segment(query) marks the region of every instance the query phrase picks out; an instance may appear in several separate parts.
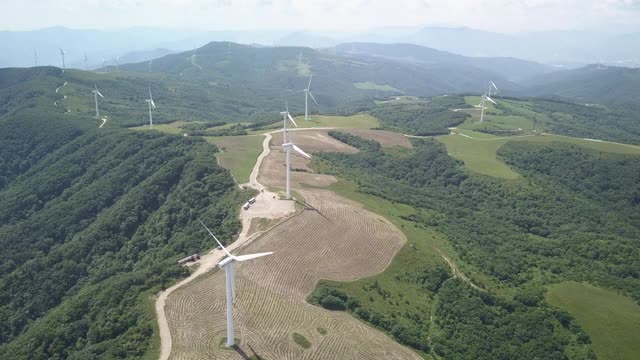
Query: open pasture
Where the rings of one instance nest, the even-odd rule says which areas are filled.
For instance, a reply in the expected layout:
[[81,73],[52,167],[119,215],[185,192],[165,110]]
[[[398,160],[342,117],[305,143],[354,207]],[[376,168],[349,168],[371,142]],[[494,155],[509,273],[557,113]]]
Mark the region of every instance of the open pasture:
[[399,146],[410,148],[412,147],[410,140],[402,134],[396,132],[392,132],[383,130],[371,130],[351,129],[349,130],[344,130],[344,132],[370,140],[375,141],[379,143],[384,147],[388,147]]
[[640,352],[640,306],[631,299],[608,290],[583,283],[571,282],[564,282],[550,286],[546,295],[547,301],[571,314],[589,335],[593,343],[593,349],[598,357],[602,359],[621,360],[630,360],[637,359]]
[[296,122],[300,128],[334,127],[339,128],[370,129],[380,126],[380,120],[368,114],[357,114],[349,116],[337,116],[319,115],[313,114],[308,121],[304,121],[304,115],[295,117]]
[[[241,263],[236,266],[236,301],[235,305],[236,333],[240,351],[247,356],[259,356],[266,359],[420,359],[418,355],[344,312],[334,312],[310,305],[305,300],[320,279],[349,281],[377,274],[384,270],[406,240],[402,233],[385,219],[363,209],[361,205],[326,190],[302,190],[301,194],[312,208],[280,224],[238,253],[253,253],[276,250],[273,255],[248,263]],[[176,291],[167,302],[167,315],[174,343],[171,359],[242,359],[242,354],[221,347],[226,330],[223,271],[215,271]],[[293,337],[300,334],[309,342],[302,346]]]
[[219,161],[220,165],[230,170],[237,183],[245,183],[249,181],[249,177],[257,158],[262,150],[262,142],[264,138],[261,136],[225,136],[223,137],[206,137],[207,141],[217,146],[220,150],[216,155]]
[[640,148],[628,145],[608,142],[595,141],[555,135],[535,135],[507,137],[499,137],[488,134],[458,129],[453,134],[436,137],[439,141],[445,144],[449,155],[464,162],[466,167],[475,172],[486,175],[508,179],[515,179],[520,176],[506,164],[497,158],[496,153],[501,146],[510,141],[526,141],[540,143],[548,143],[556,141],[570,143],[599,151],[626,154],[640,154]]

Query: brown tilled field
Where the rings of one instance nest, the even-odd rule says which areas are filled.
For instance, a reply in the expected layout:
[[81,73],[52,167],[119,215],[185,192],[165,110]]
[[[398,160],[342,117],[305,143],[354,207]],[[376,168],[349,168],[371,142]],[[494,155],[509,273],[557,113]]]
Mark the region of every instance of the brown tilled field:
[[[258,181],[268,187],[284,188],[285,184],[285,153],[282,144],[282,133],[274,133],[270,143],[271,152],[264,159],[259,171]],[[358,150],[326,135],[326,130],[306,130],[304,131],[294,131],[293,138],[294,142],[306,152],[332,151],[355,152]],[[302,184],[324,187],[333,184],[338,180],[335,177],[328,175],[314,173],[307,165],[309,161],[293,151],[291,153],[291,187],[298,187]]]
[[[290,133],[294,143],[301,147],[307,152],[337,152],[354,153],[358,152],[358,149],[337,140],[328,135],[328,130],[309,130],[297,131],[290,131]],[[283,144],[282,136],[282,132],[272,134],[271,146]]]
[[367,139],[376,141],[384,147],[401,146],[409,148],[413,147],[410,140],[402,134],[388,131],[380,130],[351,129],[350,129],[348,130],[339,130],[348,133]]
[[[264,359],[421,359],[414,352],[396,343],[385,335],[343,312],[334,312],[310,305],[305,300],[319,279],[347,281],[379,273],[385,268],[405,241],[403,234],[383,218],[365,210],[358,204],[340,197],[327,190],[301,190],[301,194],[316,210],[307,210],[279,225],[238,253],[244,254],[275,250],[273,255],[250,262],[236,264],[236,298],[235,311],[236,334],[240,351],[228,350],[222,344],[226,329],[224,275],[223,271],[215,271],[174,292],[165,305],[173,340],[172,359],[241,359],[256,355]],[[293,333],[301,334],[311,343],[307,349],[293,341]]]

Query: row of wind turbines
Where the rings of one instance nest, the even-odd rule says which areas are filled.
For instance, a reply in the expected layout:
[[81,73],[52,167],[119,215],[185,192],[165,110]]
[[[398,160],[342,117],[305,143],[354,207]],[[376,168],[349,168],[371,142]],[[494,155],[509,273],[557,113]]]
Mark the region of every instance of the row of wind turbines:
[[[66,69],[65,56],[67,53],[63,48],[59,48],[59,53],[61,57],[62,65],[62,73]],[[84,57],[84,63],[85,71],[88,71],[88,59],[87,55],[85,51],[83,51]],[[34,60],[35,66],[38,66],[38,57],[37,52],[34,48]],[[116,56],[115,60],[115,64],[116,70],[117,71],[119,67],[119,56]],[[104,58],[102,60],[102,67],[105,68],[106,64],[106,62]]]
[[[229,347],[235,347],[233,310],[235,298],[235,276],[234,263],[239,262],[246,261],[273,254],[273,252],[260,253],[236,256],[230,253],[215,236],[202,220],[198,219],[201,224],[213,238],[226,255],[217,265],[220,268],[225,270],[226,294],[226,310],[227,334],[226,345]],[[310,160],[312,156],[304,151],[294,143],[291,137],[289,122],[298,127],[294,119],[289,112],[287,96],[285,99],[285,111],[279,112],[283,119],[283,147],[286,153],[286,199],[291,199],[290,175],[291,167],[291,151],[293,151]],[[311,97],[314,102],[318,104],[310,90],[312,77],[311,75],[306,88],[302,90],[305,94],[305,120],[309,120],[308,107],[308,98]]]
[[[156,108],[156,106],[152,96],[151,88],[149,86],[149,98],[144,100],[148,103],[149,119],[149,126],[152,130],[153,126],[153,112]],[[100,118],[99,107],[98,96],[104,98],[103,94],[97,89],[97,84],[94,80],[94,90],[91,91],[94,95],[96,116],[94,116],[98,119]],[[105,124],[104,123],[100,127]]]

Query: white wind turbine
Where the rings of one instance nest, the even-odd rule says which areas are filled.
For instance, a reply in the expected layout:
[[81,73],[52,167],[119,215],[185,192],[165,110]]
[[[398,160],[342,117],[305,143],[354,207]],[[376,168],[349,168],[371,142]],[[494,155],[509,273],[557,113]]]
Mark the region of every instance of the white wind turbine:
[[97,88],[97,85],[94,80],[94,90],[92,90],[93,95],[94,93],[95,102],[96,118],[99,118],[98,97],[99,95],[101,98],[105,98],[104,97],[99,91]]
[[303,90],[305,93],[305,121],[309,121],[308,110],[308,99],[310,95],[315,104],[319,106],[316,100],[310,90],[310,86],[312,78],[312,74],[311,73],[307,88]]
[[62,59],[62,69],[63,73],[65,69],[65,54],[66,54],[64,50],[61,48],[59,48]]
[[199,218],[198,220],[215,240],[227,256],[217,264],[218,267],[225,270],[226,280],[226,303],[227,311],[226,315],[227,319],[227,340],[226,345],[232,348],[235,344],[234,333],[233,310],[233,306],[235,298],[235,286],[234,263],[250,260],[261,257],[273,254],[273,252],[258,253],[254,254],[235,256],[230,253],[221,243],[203,222]]
[[150,87],[149,88],[149,99],[144,100],[149,104],[149,125],[152,130],[153,123],[152,116],[152,110],[157,108],[156,107],[155,104],[153,100]]
[[489,101],[493,103],[494,104],[496,104],[496,102],[490,98],[490,92],[491,86],[488,93],[484,93],[482,96],[482,99],[480,104],[481,110],[481,114],[480,123],[482,123],[483,122],[485,106],[485,101]]
[[151,73],[151,67],[153,60],[152,58],[148,63],[148,72]]
[[288,121],[291,121],[297,128],[297,125],[288,110],[288,102],[286,102],[286,111],[280,113],[283,117],[284,126],[283,131],[283,147],[286,152],[286,199],[291,199],[290,180],[290,161],[291,149],[292,149],[307,159],[311,159],[311,156],[305,152],[293,143],[289,135],[289,131],[287,125]]
[[35,66],[38,66],[38,59],[36,50],[34,48],[34,54]]
[[85,71],[88,71],[88,63],[87,65],[88,57],[87,59],[86,51],[83,50],[84,56]]

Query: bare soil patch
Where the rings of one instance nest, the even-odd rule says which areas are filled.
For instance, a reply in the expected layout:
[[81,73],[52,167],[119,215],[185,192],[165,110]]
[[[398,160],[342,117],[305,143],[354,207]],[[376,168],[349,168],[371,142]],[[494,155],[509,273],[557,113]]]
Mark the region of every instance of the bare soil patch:
[[[240,352],[226,349],[220,345],[226,329],[224,275],[223,271],[213,272],[177,290],[167,301],[166,310],[174,344],[171,359],[239,359],[256,355],[266,359],[421,359],[413,351],[396,343],[384,334],[368,326],[346,313],[329,311],[309,304],[305,300],[319,279],[348,281],[376,274],[383,271],[406,240],[403,234],[385,219],[363,209],[361,205],[324,190],[301,190],[301,194],[315,210],[307,210],[278,225],[246,247],[237,252],[242,254],[266,251],[276,251],[273,255],[253,261],[236,265],[236,287],[235,320]],[[293,338],[294,332],[305,337],[310,344],[307,349],[297,344]],[[316,329],[324,329],[323,334]]]

